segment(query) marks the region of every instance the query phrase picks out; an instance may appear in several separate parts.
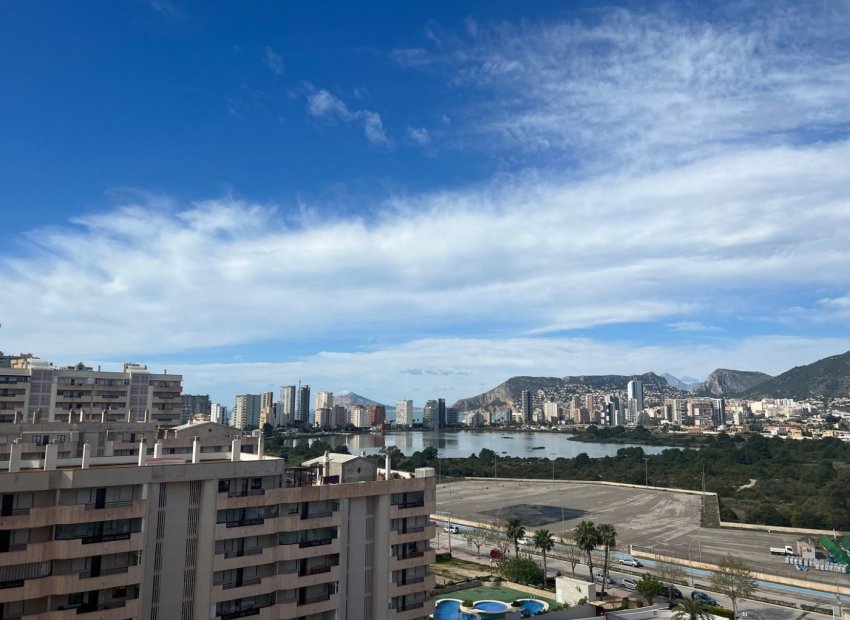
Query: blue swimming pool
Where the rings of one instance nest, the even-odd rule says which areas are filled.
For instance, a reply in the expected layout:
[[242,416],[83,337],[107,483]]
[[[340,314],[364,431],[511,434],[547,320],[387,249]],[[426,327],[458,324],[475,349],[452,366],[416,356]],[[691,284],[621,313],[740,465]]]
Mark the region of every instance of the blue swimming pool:
[[542,601],[534,599],[521,599],[520,601],[522,610],[521,613],[522,617],[526,618],[548,609],[548,604]]
[[506,603],[499,601],[489,600],[475,601],[474,608],[486,613],[503,613],[507,611],[509,607]]
[[434,620],[480,620],[480,617],[476,614],[467,613],[459,611],[461,601],[457,599],[444,599],[437,602],[433,616]]

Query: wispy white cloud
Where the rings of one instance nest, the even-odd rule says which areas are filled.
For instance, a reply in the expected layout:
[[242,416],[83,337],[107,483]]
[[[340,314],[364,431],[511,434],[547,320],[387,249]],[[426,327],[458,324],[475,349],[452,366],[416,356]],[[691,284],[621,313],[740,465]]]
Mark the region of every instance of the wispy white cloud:
[[443,73],[465,97],[463,110],[452,110],[455,118],[462,121],[469,148],[496,147],[564,154],[586,165],[628,164],[655,167],[669,161],[688,161],[727,146],[755,140],[768,144],[792,138],[796,131],[825,132],[832,128],[846,129],[850,104],[850,4],[823,3],[813,6],[771,5],[757,15],[742,15],[742,8],[726,4],[710,17],[692,18],[672,8],[652,14],[613,8],[595,11],[592,19],[565,22],[479,23],[456,34],[440,28],[430,48],[395,49],[389,56],[403,67]]
[[320,90],[307,95],[307,109],[310,114],[317,117],[323,117],[342,121],[346,123],[358,122],[362,125],[365,136],[372,144],[383,146],[390,146],[391,142],[384,129],[381,116],[377,113],[366,110],[351,110],[342,100],[325,90]]
[[406,130],[406,136],[409,141],[420,146],[426,146],[431,143],[431,138],[430,134],[426,128],[419,128],[408,126]]
[[721,331],[719,327],[708,325],[700,321],[679,321],[668,324],[668,328],[672,331],[691,332]]
[[282,76],[284,72],[284,64],[282,55],[275,52],[272,47],[267,45],[264,49],[264,62],[269,70],[276,76]]

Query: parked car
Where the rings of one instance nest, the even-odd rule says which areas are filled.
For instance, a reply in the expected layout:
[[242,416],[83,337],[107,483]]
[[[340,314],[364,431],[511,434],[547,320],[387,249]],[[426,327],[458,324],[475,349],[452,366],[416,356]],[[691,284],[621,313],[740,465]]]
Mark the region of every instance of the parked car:
[[691,599],[697,600],[706,605],[717,606],[717,600],[705,593],[700,591],[691,591]]
[[502,558],[503,556],[502,552],[500,550],[493,548],[489,553],[489,557],[493,560],[498,560]]
[[623,558],[617,561],[622,565],[626,565],[634,567],[641,567],[642,563],[638,560],[634,558],[629,557],[627,558]]
[[516,540],[519,545],[530,546],[534,543],[530,537],[521,537]]
[[668,599],[669,600],[679,599],[683,598],[683,594],[678,588],[674,587],[672,589],[672,597],[670,594],[670,586],[664,585],[661,590],[659,594],[660,596]]
[[[594,579],[597,583],[603,583],[603,575],[601,572],[595,574]],[[609,576],[607,579],[606,584],[608,586],[615,586],[616,582]]]
[[624,578],[621,582],[624,587],[631,589],[635,589],[638,581],[632,578]]
[[448,525],[443,527],[443,531],[450,534],[459,534],[460,532],[459,527],[455,525]]

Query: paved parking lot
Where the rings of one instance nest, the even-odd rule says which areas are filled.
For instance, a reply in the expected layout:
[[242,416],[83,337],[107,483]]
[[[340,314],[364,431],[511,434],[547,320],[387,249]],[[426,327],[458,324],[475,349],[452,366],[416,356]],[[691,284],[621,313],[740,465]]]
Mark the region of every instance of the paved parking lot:
[[850,575],[819,572],[811,570],[803,574],[784,562],[784,558],[769,555],[769,546],[794,545],[795,537],[791,535],[730,529],[702,528],[699,520],[700,496],[686,493],[573,482],[545,481],[478,481],[454,482],[439,485],[437,496],[438,511],[471,520],[484,522],[518,516],[533,529],[545,528],[557,533],[573,528],[583,519],[615,525],[620,546],[633,544],[652,548],[656,552],[710,562],[716,561],[728,554],[744,559],[753,570],[800,579],[850,586]]

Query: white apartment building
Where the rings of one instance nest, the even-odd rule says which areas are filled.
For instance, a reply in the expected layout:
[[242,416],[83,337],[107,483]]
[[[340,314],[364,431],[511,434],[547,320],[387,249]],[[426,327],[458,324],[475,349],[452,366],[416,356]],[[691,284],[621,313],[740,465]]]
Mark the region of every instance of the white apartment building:
[[316,409],[333,409],[333,393],[324,391],[316,393]]
[[399,400],[396,404],[396,411],[395,422],[396,426],[412,426],[413,422],[413,400]]
[[232,425],[237,428],[244,430],[250,426],[256,428],[259,426],[261,403],[260,395],[248,394],[243,394],[236,396],[232,419]]
[[44,421],[100,420],[105,410],[108,420],[126,420],[129,414],[134,420],[142,420],[146,416],[164,426],[175,426],[181,424],[182,402],[182,376],[164,373],[151,373],[144,365],[125,363],[120,372],[95,370],[81,363],[71,367],[57,368],[47,361],[26,356],[11,359],[10,368],[0,367],[0,423],[21,420],[31,420],[35,412]]
[[434,534],[428,515],[436,510],[434,469],[418,469],[415,475],[378,469],[372,461],[351,455],[325,455],[296,467],[263,455],[261,440],[211,422],[183,425],[157,435],[156,423],[90,423],[40,422],[34,425],[12,424],[0,427],[0,533],[0,618],[67,620],[94,618],[101,620],[232,620],[249,616],[262,620],[425,619],[434,609],[428,593],[435,585],[427,566],[436,559],[428,541]]

